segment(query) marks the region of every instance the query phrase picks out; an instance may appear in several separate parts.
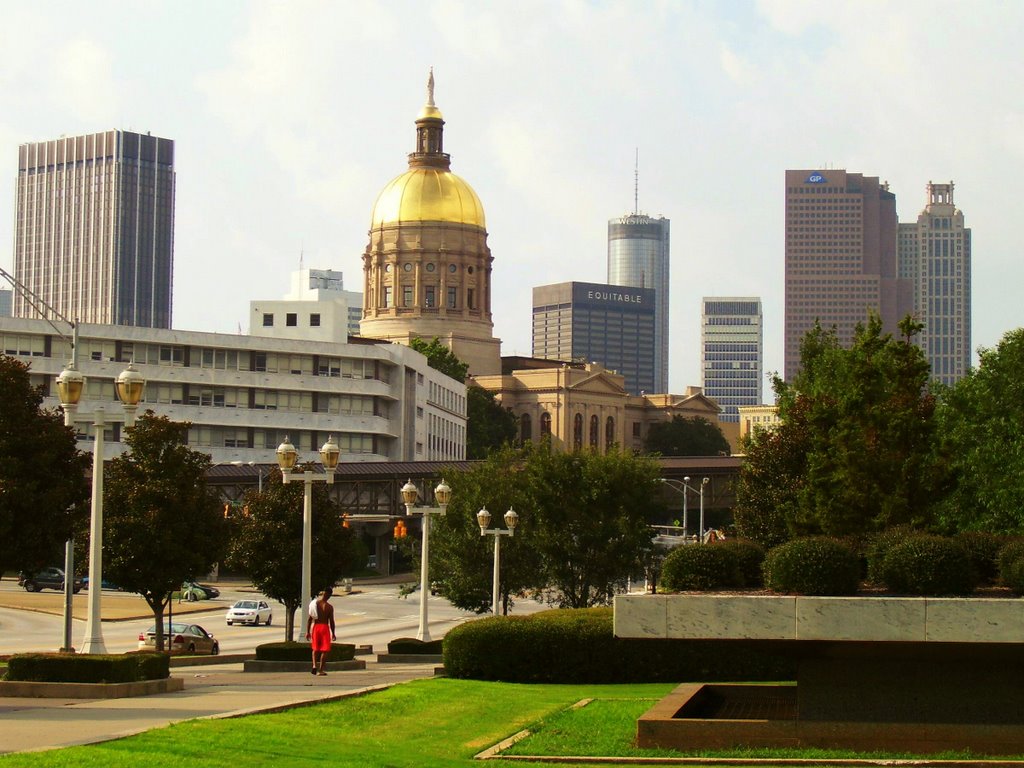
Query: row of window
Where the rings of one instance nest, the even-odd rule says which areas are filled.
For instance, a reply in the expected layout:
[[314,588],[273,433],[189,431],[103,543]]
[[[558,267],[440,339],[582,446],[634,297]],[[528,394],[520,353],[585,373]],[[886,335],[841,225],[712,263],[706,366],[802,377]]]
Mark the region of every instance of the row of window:
[[[298,327],[298,313],[285,313],[285,327]],[[321,323],[321,317],[320,313],[310,313],[308,316],[308,327],[320,327]],[[274,313],[263,313],[262,320],[263,327],[274,327],[275,323],[275,317]]]

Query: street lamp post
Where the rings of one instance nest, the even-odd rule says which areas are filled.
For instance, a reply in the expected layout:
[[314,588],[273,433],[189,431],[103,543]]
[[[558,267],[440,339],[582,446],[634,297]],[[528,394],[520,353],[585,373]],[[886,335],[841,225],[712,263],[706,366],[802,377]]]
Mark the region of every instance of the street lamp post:
[[[90,531],[89,593],[86,633],[83,649],[84,654],[103,654],[107,652],[103,638],[101,622],[103,505],[104,455],[104,429],[109,420],[102,405],[93,410],[94,439]],[[127,369],[118,376],[115,383],[117,393],[124,409],[124,423],[127,428],[134,424],[136,412],[144,390],[145,381],[130,362]],[[70,364],[57,379],[58,392],[65,415],[65,424],[71,427],[84,385],[84,377]],[[66,574],[66,579],[73,578],[73,574]]]
[[431,641],[428,623],[428,612],[427,601],[429,590],[429,534],[432,515],[445,515],[451,496],[451,488],[442,480],[433,491],[439,507],[415,507],[419,494],[418,489],[410,480],[400,489],[408,515],[422,514],[421,562],[419,627],[416,638],[426,643]]
[[489,534],[495,536],[492,591],[492,614],[497,616],[499,611],[499,600],[500,592],[499,588],[500,562],[500,542],[502,536],[514,536],[514,531],[518,521],[518,514],[511,508],[505,513],[504,518],[507,528],[488,528],[492,517],[491,513],[484,506],[477,514],[477,519],[482,537]]
[[[329,436],[328,440],[320,449],[321,462],[326,474],[320,475],[308,469],[302,472],[301,480],[304,484],[301,590],[299,609],[304,612],[312,593],[311,583],[312,501],[312,483],[317,482],[334,483],[334,476],[340,459],[340,449],[334,440],[333,436]],[[298,477],[291,474],[297,462],[297,451],[287,435],[276,451],[277,461],[282,473],[282,482],[287,484]]]
[[700,534],[698,538],[699,543],[704,543],[704,488],[709,482],[709,477],[703,477],[699,489],[694,487],[689,484],[691,479],[689,476],[684,476],[683,481],[667,478],[661,478],[661,482],[678,491],[683,494],[683,536],[685,541],[687,534],[688,496],[687,491],[692,491],[698,493],[700,502],[699,515]]

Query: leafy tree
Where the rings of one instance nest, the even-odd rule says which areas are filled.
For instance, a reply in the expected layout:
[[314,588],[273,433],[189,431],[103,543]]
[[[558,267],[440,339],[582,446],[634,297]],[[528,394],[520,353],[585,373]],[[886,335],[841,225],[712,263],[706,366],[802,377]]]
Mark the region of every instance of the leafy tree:
[[470,384],[467,388],[467,418],[466,453],[468,460],[485,459],[489,453],[513,442],[517,433],[517,420],[511,411],[503,407],[497,401],[493,393],[475,384]]
[[677,414],[670,421],[655,424],[650,427],[644,447],[648,453],[656,453],[666,456],[710,456],[730,454],[730,446],[719,426],[700,416],[686,418]]
[[1024,329],[1016,329],[1004,335],[995,349],[980,349],[980,365],[945,393],[938,413],[946,456],[950,457],[955,483],[954,490],[942,506],[940,514],[945,528],[953,530],[984,530],[1009,533],[1024,533]]
[[438,549],[445,554],[438,562],[438,578],[446,589],[456,587],[465,608],[481,604],[489,588],[491,542],[483,550],[472,544],[476,510],[486,505],[494,516],[491,524],[496,526],[508,505],[514,506],[521,519],[514,538],[502,544],[502,573],[505,580],[506,551],[509,559],[508,593],[531,588],[546,595],[549,602],[565,607],[586,607],[607,603],[628,577],[647,561],[652,550],[653,533],[648,524],[648,513],[658,493],[659,467],[653,459],[622,453],[556,453],[526,445],[517,451],[509,449],[493,454],[480,469],[452,478],[453,500],[447,515],[453,519],[438,527]]
[[127,452],[111,460],[105,471],[104,508],[104,576],[119,584],[124,590],[142,595],[152,610],[156,623],[156,648],[163,650],[163,612],[173,593],[183,582],[208,572],[224,556],[226,529],[218,494],[207,485],[206,475],[211,463],[209,455],[191,449],[186,445],[189,423],[170,421],[147,410],[126,433]]
[[465,382],[468,370],[468,364],[463,362],[435,336],[429,343],[422,338],[416,337],[410,340],[409,346],[424,355],[427,359],[428,365],[461,383]]
[[[534,517],[529,511],[534,507],[522,480],[523,452],[507,446],[490,454],[485,461],[449,479],[454,492],[445,517],[435,517],[431,540],[431,579],[439,584],[444,596],[456,607],[481,613],[491,610],[494,536],[481,536],[476,516],[480,508],[486,506],[493,516],[490,527],[504,528],[504,513],[511,508],[520,516],[513,537],[504,536],[501,546],[500,598],[505,615],[512,608],[514,596],[535,587],[541,563],[537,549],[531,542]],[[418,549],[413,558],[418,562]]]
[[85,479],[85,471],[89,462],[88,455],[78,452],[74,432],[63,425],[63,416],[57,411],[42,410],[43,393],[30,383],[29,366],[13,357],[0,354],[0,456],[4,457],[0,465],[0,574],[7,570],[33,571],[52,564],[64,543],[87,515],[88,485]]
[[[850,349],[840,348],[834,331],[810,330],[801,347],[801,371],[792,383],[774,380],[782,424],[774,434],[762,434],[752,441],[738,487],[738,519],[749,528],[768,505],[775,505],[774,514],[784,516],[788,535],[815,534],[842,535],[881,530],[900,524],[923,529],[934,520],[934,502],[946,492],[947,469],[936,447],[935,399],[928,387],[930,368],[920,349],[911,342],[922,327],[907,317],[900,325],[903,339],[883,334],[880,318],[876,314],[856,330]],[[777,538],[779,530],[776,517],[763,521],[765,538]]]
[[[295,611],[306,604],[310,596],[301,596],[303,511],[304,482],[294,481],[284,485],[279,471],[274,470],[261,491],[249,491],[244,498],[245,515],[239,520],[231,542],[226,565],[248,574],[255,587],[284,606],[286,618],[284,628],[285,640],[293,640]],[[315,592],[336,584],[343,575],[352,573],[366,561],[365,549],[349,528],[344,527],[344,516],[340,507],[331,498],[325,482],[312,484],[311,571],[311,587]]]

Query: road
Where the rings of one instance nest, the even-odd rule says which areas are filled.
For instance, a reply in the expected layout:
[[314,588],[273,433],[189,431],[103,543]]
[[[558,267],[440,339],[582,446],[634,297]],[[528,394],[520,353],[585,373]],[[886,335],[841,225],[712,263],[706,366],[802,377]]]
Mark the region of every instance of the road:
[[[384,652],[389,641],[399,637],[415,637],[418,628],[419,591],[406,598],[399,597],[397,584],[358,584],[351,594],[338,593],[332,600],[335,606],[338,641],[360,645],[373,645],[376,652]],[[218,639],[222,653],[252,653],[257,644],[284,639],[284,608],[278,603],[268,600],[275,610],[271,627],[227,626],[223,617],[234,600],[260,598],[258,594],[241,586],[227,587],[223,585],[220,598],[200,604],[210,609],[181,616],[182,620],[201,625]],[[0,655],[34,651],[52,651],[61,647],[63,635],[62,616],[0,607]],[[151,618],[133,618],[124,620],[102,622],[102,631],[108,651],[118,653],[136,649],[139,634],[154,626]],[[430,633],[434,639],[442,637],[451,627],[478,616],[455,608],[442,597],[429,596]],[[75,619],[72,628],[73,647],[81,648],[84,638],[86,621]],[[121,601],[138,600],[140,616],[148,609],[143,599],[105,590],[103,597]],[[516,613],[529,613],[545,607],[530,601],[516,603]],[[0,582],[0,593],[21,591],[14,582],[6,579]]]

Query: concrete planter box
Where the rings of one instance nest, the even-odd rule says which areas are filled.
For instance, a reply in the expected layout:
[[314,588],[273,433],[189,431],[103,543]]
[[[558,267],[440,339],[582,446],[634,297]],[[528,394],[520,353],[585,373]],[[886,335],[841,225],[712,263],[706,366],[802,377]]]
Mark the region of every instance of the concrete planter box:
[[742,744],[752,746],[823,746],[927,752],[966,747],[986,754],[1024,753],[1024,614],[1024,600],[989,598],[819,597],[724,594],[632,595],[615,597],[614,634],[618,637],[752,642],[770,652],[789,655],[797,660],[797,686],[772,690],[770,686],[682,686],[637,723],[640,746],[717,747]]
[[50,682],[0,681],[0,697],[42,698],[97,699],[121,698],[180,691],[184,689],[184,680],[180,678],[168,678],[159,680],[140,681],[129,683],[74,683]]

